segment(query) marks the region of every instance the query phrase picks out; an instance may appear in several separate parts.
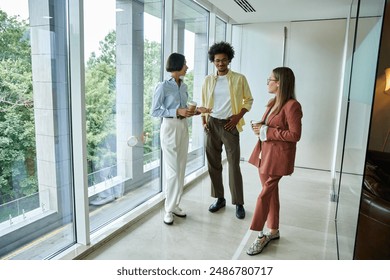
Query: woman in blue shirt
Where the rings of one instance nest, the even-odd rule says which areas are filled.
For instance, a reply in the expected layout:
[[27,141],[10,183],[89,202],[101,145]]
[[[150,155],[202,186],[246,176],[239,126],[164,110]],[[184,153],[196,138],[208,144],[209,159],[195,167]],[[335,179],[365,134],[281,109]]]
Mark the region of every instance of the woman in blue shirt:
[[206,113],[212,111],[203,107],[199,107],[194,111],[189,110],[187,106],[188,96],[187,85],[181,80],[188,69],[184,55],[177,53],[172,53],[168,58],[166,65],[166,71],[171,73],[171,77],[158,84],[155,89],[152,104],[152,116],[162,118],[162,122],[160,131],[161,145],[163,156],[163,167],[165,187],[165,210],[164,223],[169,225],[173,224],[173,215],[180,217],[186,217],[186,213],[179,207],[180,202],[183,191],[185,170],[187,159],[189,139],[188,126],[187,118],[202,113]]

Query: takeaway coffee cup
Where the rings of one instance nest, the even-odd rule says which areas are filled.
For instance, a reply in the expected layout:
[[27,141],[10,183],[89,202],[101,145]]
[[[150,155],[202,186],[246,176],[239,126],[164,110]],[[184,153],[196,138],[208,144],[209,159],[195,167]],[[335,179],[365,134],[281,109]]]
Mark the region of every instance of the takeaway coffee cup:
[[251,125],[252,129],[254,129],[258,127],[260,127],[258,126],[264,122],[261,121],[251,120]]
[[251,124],[253,125],[257,125],[262,123],[262,121],[259,121],[251,120]]
[[197,105],[198,104],[194,101],[189,101],[187,104],[189,110],[193,113],[195,112]]

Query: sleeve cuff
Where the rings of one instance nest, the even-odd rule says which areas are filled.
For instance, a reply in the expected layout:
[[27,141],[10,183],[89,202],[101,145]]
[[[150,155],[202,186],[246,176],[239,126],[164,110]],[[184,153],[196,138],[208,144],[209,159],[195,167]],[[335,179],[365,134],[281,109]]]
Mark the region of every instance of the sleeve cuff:
[[267,134],[268,126],[264,125],[262,125],[260,129],[260,133],[259,136],[260,140],[264,142],[265,141],[267,140]]

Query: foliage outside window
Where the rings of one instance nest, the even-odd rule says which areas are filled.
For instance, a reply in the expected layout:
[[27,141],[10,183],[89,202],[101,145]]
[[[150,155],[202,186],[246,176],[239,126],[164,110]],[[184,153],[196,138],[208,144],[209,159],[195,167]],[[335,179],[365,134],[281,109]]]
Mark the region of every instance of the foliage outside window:
[[[27,22],[14,16],[8,16],[4,11],[0,10],[0,128],[0,205],[16,199],[36,193],[38,189],[36,173],[36,156],[34,122],[32,79],[31,52],[29,37],[29,30]],[[0,223],[3,219],[5,214],[7,217],[13,213],[0,213]]]

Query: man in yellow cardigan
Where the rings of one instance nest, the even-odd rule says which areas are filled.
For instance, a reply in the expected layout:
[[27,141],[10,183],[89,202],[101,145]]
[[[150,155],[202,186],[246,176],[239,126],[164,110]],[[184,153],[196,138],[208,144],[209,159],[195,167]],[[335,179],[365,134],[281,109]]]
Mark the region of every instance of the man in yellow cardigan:
[[206,146],[206,154],[208,162],[208,168],[211,181],[211,195],[218,199],[209,207],[209,211],[213,213],[226,206],[226,202],[222,177],[222,147],[224,144],[227,156],[229,179],[229,185],[231,194],[232,204],[236,206],[236,217],[240,219],[245,219],[243,187],[243,183],[240,165],[240,148],[239,135],[245,122],[243,118],[244,114],[250,110],[253,102],[253,98],[246,77],[239,73],[234,72],[228,68],[229,65],[234,56],[234,49],[228,42],[219,42],[211,46],[208,53],[209,59],[215,66],[217,70],[215,74],[208,75],[205,79],[202,88],[202,106],[213,109],[211,114],[202,114],[202,120],[205,131],[207,135]]

